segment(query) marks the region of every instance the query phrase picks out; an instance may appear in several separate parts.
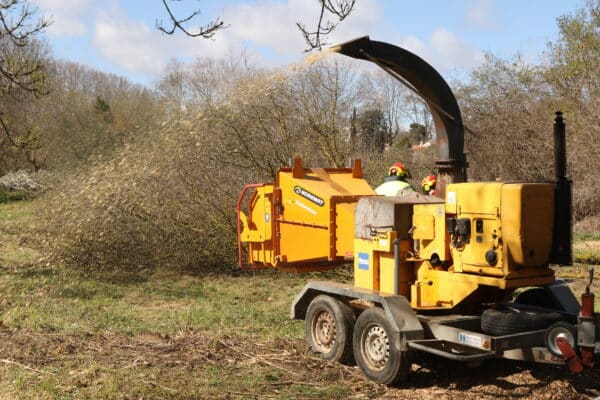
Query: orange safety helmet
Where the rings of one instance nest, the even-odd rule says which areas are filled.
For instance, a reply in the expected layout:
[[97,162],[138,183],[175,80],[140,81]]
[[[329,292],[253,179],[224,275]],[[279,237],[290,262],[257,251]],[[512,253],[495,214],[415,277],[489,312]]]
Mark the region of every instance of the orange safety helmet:
[[430,175],[425,177],[424,177],[422,181],[421,180],[421,185],[426,194],[430,194],[435,188],[437,181],[436,176],[434,175]]
[[409,178],[411,177],[410,173],[403,163],[397,162],[390,167],[389,172],[389,176],[397,176],[401,178]]

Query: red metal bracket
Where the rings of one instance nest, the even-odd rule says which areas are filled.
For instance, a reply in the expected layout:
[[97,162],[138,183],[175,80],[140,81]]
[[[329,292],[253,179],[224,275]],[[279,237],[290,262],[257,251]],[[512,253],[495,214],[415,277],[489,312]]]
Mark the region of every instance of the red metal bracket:
[[558,337],[556,340],[556,343],[561,352],[566,363],[571,372],[575,373],[579,373],[583,371],[584,367],[579,358],[577,354],[573,348],[566,339],[562,337]]

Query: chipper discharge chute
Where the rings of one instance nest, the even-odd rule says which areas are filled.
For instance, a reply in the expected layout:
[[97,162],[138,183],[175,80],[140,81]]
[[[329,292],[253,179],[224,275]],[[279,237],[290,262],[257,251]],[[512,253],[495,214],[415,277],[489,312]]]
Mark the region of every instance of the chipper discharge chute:
[[239,263],[241,268],[264,268],[273,267],[284,270],[311,271],[331,268],[337,264],[351,260],[353,256],[354,210],[359,198],[376,194],[363,176],[360,160],[356,160],[352,168],[305,168],[300,159],[295,159],[293,167],[280,169],[277,173],[276,182],[247,185],[240,196],[238,203],[238,225]]

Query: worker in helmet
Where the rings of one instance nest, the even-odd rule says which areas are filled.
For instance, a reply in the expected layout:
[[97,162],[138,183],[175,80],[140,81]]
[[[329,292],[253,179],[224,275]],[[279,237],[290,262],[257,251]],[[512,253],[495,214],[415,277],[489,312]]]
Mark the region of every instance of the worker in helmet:
[[433,195],[435,194],[435,189],[437,181],[437,179],[435,175],[431,175],[424,177],[422,181],[421,182],[421,186],[425,194],[434,196]]
[[402,163],[398,162],[392,165],[389,169],[388,174],[384,179],[383,183],[375,189],[375,192],[380,195],[391,196],[400,196],[407,192],[412,192],[414,191],[408,180],[411,176],[407,168]]

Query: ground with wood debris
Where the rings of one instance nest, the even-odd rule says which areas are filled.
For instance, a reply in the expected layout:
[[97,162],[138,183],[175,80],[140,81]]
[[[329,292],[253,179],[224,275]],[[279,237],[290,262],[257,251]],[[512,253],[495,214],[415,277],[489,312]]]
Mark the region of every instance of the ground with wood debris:
[[73,335],[19,331],[4,328],[0,335],[0,374],[3,383],[0,392],[1,398],[59,398],[63,399],[98,398],[139,399],[143,398],[216,399],[320,399],[324,398],[351,399],[489,399],[512,398],[543,399],[588,399],[600,396],[600,368],[580,375],[572,375],[563,367],[540,365],[504,360],[490,360],[476,368],[432,357],[425,357],[413,366],[409,381],[399,387],[386,387],[367,381],[356,367],[325,362],[309,353],[303,341],[286,339],[266,341],[254,338],[229,336],[215,337],[209,333],[197,333],[180,337],[149,335],[124,336],[99,334]]
[[[367,381],[357,367],[326,362],[308,351],[302,321],[291,321],[288,315],[289,305],[295,295],[309,279],[351,280],[351,269],[315,275],[282,274],[274,272],[240,273],[206,276],[162,269],[131,271],[97,271],[67,269],[41,261],[39,253],[21,233],[29,230],[31,214],[25,204],[0,206],[0,399],[404,399],[466,400],[519,398],[528,399],[593,399],[600,396],[600,368],[577,375],[570,374],[565,367],[501,360],[489,360],[476,367],[419,354],[407,382],[398,387],[387,387]],[[573,267],[557,269],[558,275],[570,279],[574,292],[579,294],[585,288],[588,266],[580,264]],[[593,289],[600,293],[600,283],[596,278]]]

